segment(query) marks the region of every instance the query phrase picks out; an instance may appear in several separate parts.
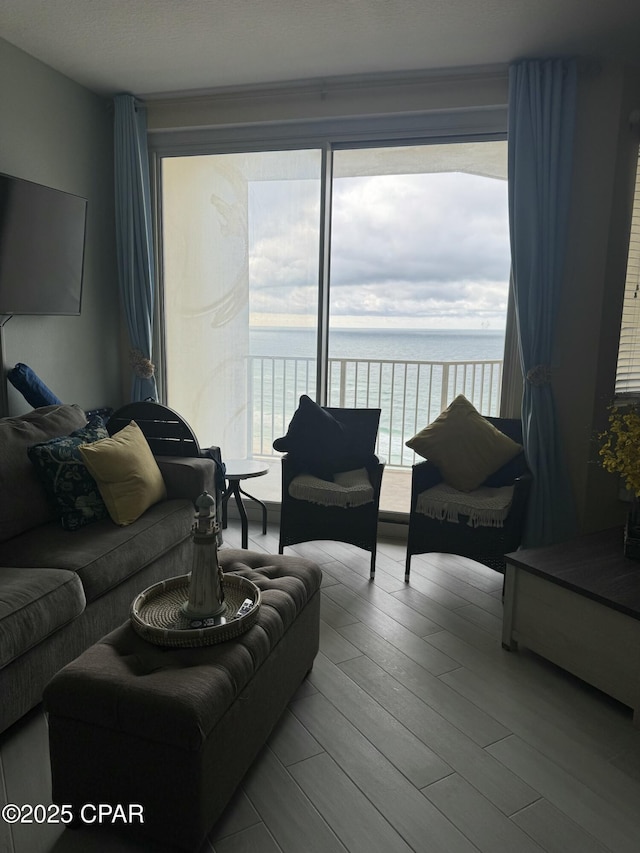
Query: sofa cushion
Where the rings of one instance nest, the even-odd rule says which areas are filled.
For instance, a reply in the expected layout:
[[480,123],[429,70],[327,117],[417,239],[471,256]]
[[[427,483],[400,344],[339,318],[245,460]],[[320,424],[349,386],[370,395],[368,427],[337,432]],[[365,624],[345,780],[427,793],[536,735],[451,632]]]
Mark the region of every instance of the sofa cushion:
[[0,570],[0,582],[2,589],[0,600],[0,668],[4,667],[81,614],[85,606],[85,597],[79,576],[70,571],[43,568],[31,569],[4,566]]
[[[87,602],[91,602],[173,548],[190,535],[194,514],[193,504],[187,500],[170,500],[151,507],[138,521],[124,527],[115,526],[110,519],[99,521],[71,533],[62,529],[57,522],[42,526],[36,534],[29,532],[0,544],[0,565],[37,568],[43,566],[69,570],[77,573],[82,583]],[[191,566],[176,566],[175,575],[190,571]]]
[[0,446],[2,450],[0,461],[0,493],[5,498],[0,516],[0,542],[55,519],[55,510],[27,455],[27,447],[57,437],[66,435],[86,424],[86,418],[82,409],[76,405],[55,405],[41,408],[21,416],[0,419]]
[[118,525],[128,525],[135,521],[152,505],[166,498],[166,490],[163,478],[146,438],[138,425],[132,422],[112,436],[79,447],[80,454],[90,472],[95,479],[112,520]]
[[63,528],[71,531],[90,523],[107,517],[108,513],[96,482],[85,465],[79,451],[80,445],[107,438],[108,434],[102,418],[96,416],[90,423],[66,436],[59,437],[33,446],[28,449],[28,457],[35,466],[39,476],[57,511]]

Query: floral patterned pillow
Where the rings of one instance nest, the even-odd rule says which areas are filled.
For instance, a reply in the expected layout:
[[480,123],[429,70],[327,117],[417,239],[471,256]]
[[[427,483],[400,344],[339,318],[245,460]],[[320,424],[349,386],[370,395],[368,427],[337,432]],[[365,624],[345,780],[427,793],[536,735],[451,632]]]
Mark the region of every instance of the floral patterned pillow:
[[86,426],[74,431],[69,435],[31,446],[27,452],[47,493],[54,504],[63,528],[70,531],[76,530],[92,522],[109,517],[108,513],[96,483],[83,462],[77,447],[83,444],[89,444],[109,436],[101,417],[96,416]]

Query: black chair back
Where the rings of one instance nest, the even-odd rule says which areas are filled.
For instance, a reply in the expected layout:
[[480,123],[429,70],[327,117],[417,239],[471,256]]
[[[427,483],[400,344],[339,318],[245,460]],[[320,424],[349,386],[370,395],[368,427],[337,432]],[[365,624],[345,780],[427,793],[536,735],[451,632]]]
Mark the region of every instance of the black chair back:
[[485,419],[507,436],[518,443],[522,445],[523,438],[522,427],[522,423],[520,419],[514,419],[490,417],[485,417]]
[[330,414],[343,425],[358,434],[359,440],[359,449],[366,453],[375,453],[381,410],[377,408],[341,408],[325,407]]
[[136,402],[125,405],[115,412],[107,423],[107,430],[111,436],[134,420],[145,436],[154,455],[163,456],[200,457],[202,453],[196,436],[189,424],[176,412],[162,404],[151,402]]

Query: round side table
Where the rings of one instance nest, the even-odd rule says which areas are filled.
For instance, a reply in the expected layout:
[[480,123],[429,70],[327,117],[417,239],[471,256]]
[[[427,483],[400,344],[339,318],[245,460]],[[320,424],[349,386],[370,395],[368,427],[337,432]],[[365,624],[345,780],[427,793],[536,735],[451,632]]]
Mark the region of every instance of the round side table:
[[267,527],[267,510],[264,503],[241,488],[240,483],[244,480],[262,476],[267,474],[269,470],[268,464],[251,459],[223,459],[226,467],[225,479],[229,482],[222,496],[222,527],[227,528],[227,506],[230,496],[235,496],[236,503],[241,520],[242,540],[242,549],[248,549],[248,521],[242,498],[242,495],[259,504],[262,510],[262,532],[266,535]]

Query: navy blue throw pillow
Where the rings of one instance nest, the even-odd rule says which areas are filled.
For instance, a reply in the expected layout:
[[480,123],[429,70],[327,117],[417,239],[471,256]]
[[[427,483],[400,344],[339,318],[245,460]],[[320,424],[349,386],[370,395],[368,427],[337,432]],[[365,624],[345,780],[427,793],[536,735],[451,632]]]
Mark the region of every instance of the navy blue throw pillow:
[[77,448],[83,444],[88,444],[109,437],[102,418],[96,416],[85,426],[73,432],[68,436],[57,438],[29,447],[27,451],[28,457],[34,465],[41,481],[56,509],[63,529],[70,531],[76,530],[88,524],[108,517],[108,513],[96,482],[87,469]]
[[22,363],[17,363],[8,373],[8,378],[11,383],[24,397],[29,404],[35,408],[63,403],[46,385],[29,366]]
[[297,409],[292,418],[286,435],[273,441],[273,448],[278,451],[290,453],[300,468],[322,479],[332,480],[337,464],[344,458],[348,451],[349,442],[343,426],[328,412],[317,404],[306,395],[301,395]]

